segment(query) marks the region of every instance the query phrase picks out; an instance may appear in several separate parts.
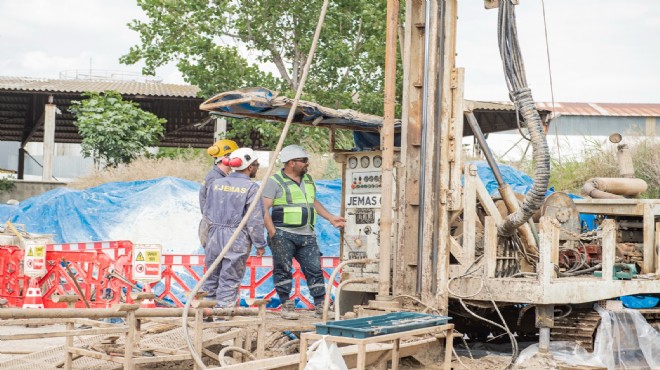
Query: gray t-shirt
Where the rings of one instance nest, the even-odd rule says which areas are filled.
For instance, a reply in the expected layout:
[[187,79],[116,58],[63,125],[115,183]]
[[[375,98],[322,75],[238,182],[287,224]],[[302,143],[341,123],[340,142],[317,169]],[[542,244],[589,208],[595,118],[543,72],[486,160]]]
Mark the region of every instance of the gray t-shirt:
[[[274,199],[283,196],[283,190],[281,186],[272,178],[268,178],[267,182],[264,188],[262,195],[265,198]],[[300,227],[276,227],[282,230],[296,234],[303,235],[314,235],[314,231],[309,225],[305,225]],[[305,187],[301,181],[300,188],[304,195],[305,193]],[[285,175],[282,173],[284,177]]]

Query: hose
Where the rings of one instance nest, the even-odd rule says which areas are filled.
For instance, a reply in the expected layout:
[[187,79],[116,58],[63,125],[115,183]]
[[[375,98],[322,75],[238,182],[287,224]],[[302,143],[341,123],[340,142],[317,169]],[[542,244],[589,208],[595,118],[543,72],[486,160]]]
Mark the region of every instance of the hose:
[[548,187],[550,175],[550,161],[548,145],[544,134],[540,117],[534,103],[531,90],[527,85],[524,66],[518,42],[514,6],[511,0],[500,0],[499,5],[498,28],[499,47],[510,98],[522,115],[523,121],[527,126],[530,135],[533,151],[533,159],[535,164],[534,179],[534,184],[526,195],[520,208],[497,225],[499,236],[510,236],[522,225],[542,206]]
[[[187,297],[187,299],[182,316],[182,325],[184,338],[194,361],[200,369],[208,369],[203,362],[201,356],[196,350],[189,333],[188,326],[188,313],[193,299],[200,289],[203,284],[222,261],[225,256],[239,235],[256,206],[258,202],[253,202],[249,207],[235,231],[218,256]],[[302,94],[310,67],[315,53],[329,3],[329,0],[324,0],[321,9],[313,40],[307,58],[296,94],[278,142],[270,161],[268,170],[265,178],[270,177],[275,169],[275,162],[279,153],[282,148]],[[255,199],[260,199],[267,181],[262,181],[255,196]]]
[[240,353],[248,358],[253,361],[257,359],[256,358],[253,354],[246,350],[242,348],[234,346],[229,346],[225,347],[219,352],[218,357],[220,365],[220,367],[229,366],[232,364],[230,363],[225,360],[226,354],[228,352],[236,352]]
[[326,284],[326,293],[324,297],[323,313],[322,318],[322,323],[327,323],[328,309],[329,311],[330,294],[333,284],[337,274],[345,265],[350,264],[368,264],[378,262],[378,259],[353,259],[351,260],[343,261],[333,270]]
[[348,279],[340,283],[337,288],[335,292],[335,321],[340,321],[340,295],[342,288],[346,285],[354,283],[372,283],[376,280],[372,278],[355,278],[353,279]]

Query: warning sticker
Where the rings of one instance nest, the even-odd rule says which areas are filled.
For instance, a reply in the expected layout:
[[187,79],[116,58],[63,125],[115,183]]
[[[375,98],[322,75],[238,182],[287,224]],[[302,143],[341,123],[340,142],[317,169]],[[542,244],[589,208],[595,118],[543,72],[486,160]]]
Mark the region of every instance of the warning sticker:
[[26,244],[23,267],[25,276],[34,277],[41,277],[46,274],[45,251],[46,250],[45,245],[41,244]]
[[161,259],[162,247],[159,245],[134,245],[133,252],[133,279],[148,282],[160,280],[162,275],[161,270]]

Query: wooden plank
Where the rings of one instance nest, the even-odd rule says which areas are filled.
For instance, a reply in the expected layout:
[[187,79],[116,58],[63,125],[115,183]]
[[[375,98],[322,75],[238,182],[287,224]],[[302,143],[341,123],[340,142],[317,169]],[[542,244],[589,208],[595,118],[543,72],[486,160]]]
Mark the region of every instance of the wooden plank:
[[602,250],[602,280],[609,281],[613,279],[613,270],[615,261],[616,247],[616,222],[611,219],[605,219],[602,224],[603,235]]
[[[477,200],[476,186],[477,176],[477,167],[473,164],[469,164],[465,169],[465,185],[463,189],[463,194],[464,198],[463,203],[463,231],[462,238],[464,254],[464,264],[469,265],[475,260],[476,256],[476,228],[477,216],[476,212]],[[467,266],[463,268],[468,268]]]
[[[69,351],[67,350],[65,356],[64,370],[72,370],[73,354]],[[74,343],[74,339],[73,336],[67,336],[66,340],[65,341],[65,348],[69,348],[73,347]],[[74,330],[74,326],[73,322],[67,322],[66,327],[67,331],[72,331]]]
[[495,221],[492,216],[487,216],[485,219],[484,242],[484,262],[486,270],[486,277],[495,277],[496,268],[497,252],[497,245],[498,241],[497,232]]
[[644,204],[643,229],[643,257],[644,259],[642,269],[642,273],[646,274],[656,272],[654,266],[656,265],[655,260],[655,218],[650,204]]
[[541,229],[539,237],[540,241],[539,250],[539,262],[537,267],[538,273],[538,278],[542,284],[548,284],[555,275],[552,257],[552,252],[553,248],[552,244],[554,240],[553,231],[556,227],[548,218],[542,217],[540,221]]
[[477,196],[481,205],[484,209],[487,215],[493,217],[496,223],[502,222],[502,217],[485,187],[485,186],[477,176],[476,178],[476,186]]
[[453,334],[454,330],[449,328],[446,332],[445,337],[445,342],[444,365],[444,370],[450,370],[453,368],[451,367],[453,348],[453,342],[454,336]]
[[451,253],[454,257],[459,263],[459,264],[463,265],[465,264],[464,251],[462,246],[456,241],[454,237],[450,236],[449,235]]
[[[432,97],[435,102],[437,93],[441,96],[440,106],[430,105],[433,109],[429,109],[429,117],[435,117],[435,112],[440,111],[440,126],[434,133],[434,137],[439,136],[440,140],[439,147],[432,147],[435,152],[439,152],[440,169],[437,175],[439,182],[439,199],[436,217],[438,218],[438,248],[437,277],[434,285],[437,287],[434,305],[445,315],[448,311],[448,293],[446,288],[449,278],[450,235],[449,214],[450,207],[447,201],[450,191],[449,127],[452,114],[453,98],[451,86],[451,74],[455,67],[455,50],[457,10],[456,0],[444,2],[443,20],[436,17],[438,2],[432,2],[432,8],[433,15],[430,19],[435,20],[434,29],[436,29],[438,23],[442,23],[445,29],[444,40],[440,40],[442,44],[442,61],[434,59],[430,60],[431,65],[435,67],[442,65],[442,86],[435,86],[436,79],[432,79],[434,88]],[[436,69],[430,69],[431,75],[435,77]],[[434,52],[433,57],[438,56],[438,52]],[[432,40],[436,40],[437,36],[435,34]]]
[[391,369],[394,370],[398,370],[399,366],[400,344],[400,338],[396,338],[393,343],[392,356],[392,365]]
[[[393,294],[408,294],[416,289],[416,252],[418,228],[419,182],[420,165],[419,161],[421,138],[421,89],[413,86],[413,82],[420,80],[423,67],[422,52],[406,53],[403,58],[403,86],[402,125],[401,136],[407,139],[401,149],[401,161],[402,165],[397,171],[397,187],[399,195],[398,224],[398,238],[395,257],[397,262],[394,269]],[[424,0],[412,0],[406,2],[404,38],[404,50],[423,50],[423,32],[410,25],[424,22]]]
[[462,146],[463,130],[464,104],[463,100],[464,94],[464,84],[465,68],[456,68],[452,73],[452,101],[453,103],[448,135],[449,141],[449,147],[448,152],[450,163],[450,186],[449,209],[455,211],[461,209],[462,205],[461,190],[463,169],[463,153]]
[[656,223],[655,228],[655,238],[654,247],[655,259],[656,263],[655,268],[656,274],[660,275],[660,258],[659,260],[660,252],[660,223]]

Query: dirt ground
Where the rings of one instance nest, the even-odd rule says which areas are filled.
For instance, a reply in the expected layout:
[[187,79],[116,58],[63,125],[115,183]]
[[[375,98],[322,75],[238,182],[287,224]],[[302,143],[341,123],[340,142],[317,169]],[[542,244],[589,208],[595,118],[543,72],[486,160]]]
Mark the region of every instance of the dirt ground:
[[[459,357],[454,357],[452,363],[452,369],[483,370],[499,370],[507,368],[511,358],[507,353],[506,345],[495,345],[483,343],[475,343],[470,345],[474,359],[470,358],[461,344],[456,343]],[[0,369],[8,369],[13,367],[7,367],[6,361],[22,356],[28,353],[42,351],[48,348],[64,345],[64,338],[57,338],[44,338],[25,340],[8,340],[0,342]],[[401,360],[399,368],[405,370],[421,369],[440,370],[443,366],[439,363],[434,363],[429,356],[422,355],[414,357],[406,357]],[[64,331],[65,325],[49,325],[36,327],[14,326],[4,326],[0,327],[1,334],[26,334],[30,333]],[[551,358],[536,356],[513,368],[520,370],[552,369],[557,367],[555,363]],[[193,369],[193,362],[189,360],[175,363],[162,363],[138,367],[140,369],[163,369],[167,370],[184,369]],[[267,355],[278,356],[297,353],[297,346],[281,346],[287,341],[283,339],[282,343],[272,342]],[[208,367],[218,366],[217,361],[206,358]],[[274,348],[285,348],[285,351],[278,351]],[[30,369],[38,370],[39,366],[34,366]],[[220,347],[213,350],[216,354]]]

